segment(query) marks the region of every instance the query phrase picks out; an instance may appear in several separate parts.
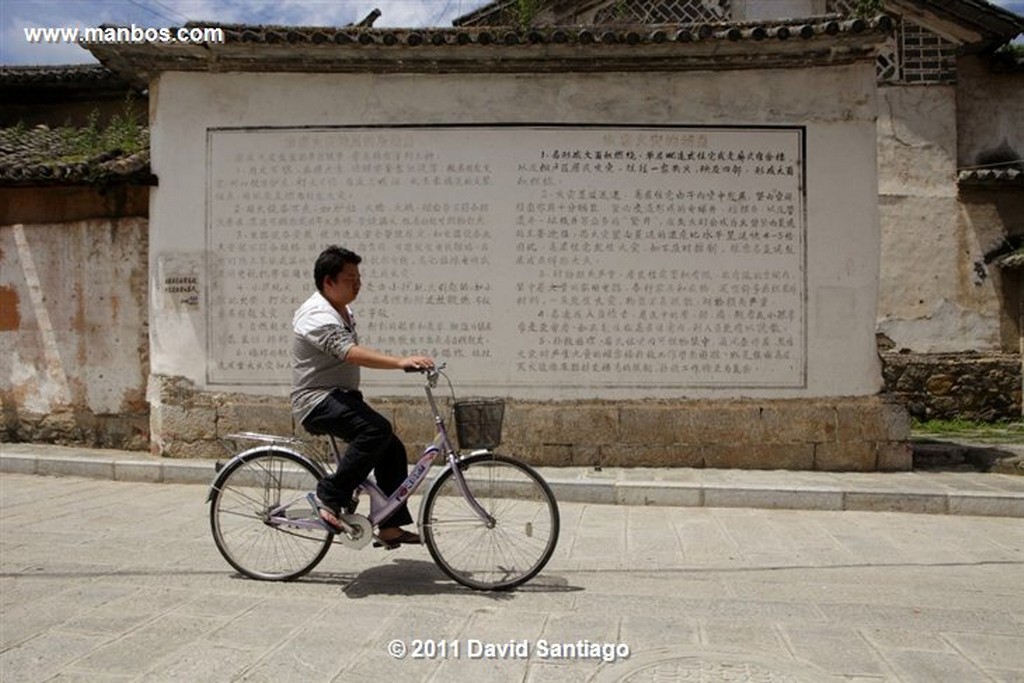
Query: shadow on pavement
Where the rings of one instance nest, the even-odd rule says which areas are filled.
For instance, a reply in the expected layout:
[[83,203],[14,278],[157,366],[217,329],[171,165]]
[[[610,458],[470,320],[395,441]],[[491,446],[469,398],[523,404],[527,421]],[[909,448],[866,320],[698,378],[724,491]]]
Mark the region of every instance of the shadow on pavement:
[[914,470],[949,471],[968,471],[993,472],[1011,474],[1024,474],[1024,457],[1019,446],[1013,448],[996,444],[977,444],[963,443],[938,439],[916,439],[912,442],[913,466]]
[[401,559],[392,563],[373,567],[358,574],[331,572],[314,572],[299,580],[306,583],[342,584],[345,595],[354,599],[374,596],[389,595],[411,596],[417,595],[477,594],[495,601],[510,600],[518,593],[547,593],[581,591],[581,587],[570,586],[567,580],[558,576],[542,573],[525,584],[510,591],[477,591],[461,585],[449,578],[433,562]]

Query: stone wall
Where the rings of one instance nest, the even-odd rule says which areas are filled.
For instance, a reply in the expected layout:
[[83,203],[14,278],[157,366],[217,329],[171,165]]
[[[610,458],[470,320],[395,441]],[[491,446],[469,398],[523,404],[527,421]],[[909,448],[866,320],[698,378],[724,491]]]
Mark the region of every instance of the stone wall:
[[896,400],[906,405],[911,415],[920,420],[957,418],[989,422],[1002,419],[1021,419],[1022,379],[1021,357],[1017,354],[979,354],[975,353],[933,354],[882,352],[883,372],[888,393]]
[[[903,406],[880,397],[812,399],[654,400],[536,402],[519,400],[507,401],[501,451],[514,454],[533,464],[549,466],[673,467],[858,471],[910,469],[909,422]],[[238,431],[259,431],[288,436],[309,437],[291,418],[287,398],[199,391],[185,378],[154,377],[155,400],[153,404],[153,452],[167,457],[226,457],[227,436]],[[411,462],[434,435],[424,398],[370,398],[371,403],[392,421],[408,448]],[[317,448],[319,439],[308,439]]]
[[127,450],[146,450],[149,446],[149,415],[144,406],[124,414],[96,414],[89,410],[68,407],[56,409],[49,413],[37,413],[21,411],[5,402],[3,414],[0,418],[0,441],[32,443],[47,443]]

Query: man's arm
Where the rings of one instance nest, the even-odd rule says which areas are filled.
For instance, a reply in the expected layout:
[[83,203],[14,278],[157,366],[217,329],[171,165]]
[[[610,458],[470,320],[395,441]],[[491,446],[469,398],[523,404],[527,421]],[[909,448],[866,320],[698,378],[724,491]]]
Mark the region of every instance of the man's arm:
[[425,356],[411,356],[403,358],[395,357],[362,345],[352,345],[344,356],[344,361],[360,366],[375,369],[392,369],[415,370],[428,369],[434,367],[434,362],[432,358]]

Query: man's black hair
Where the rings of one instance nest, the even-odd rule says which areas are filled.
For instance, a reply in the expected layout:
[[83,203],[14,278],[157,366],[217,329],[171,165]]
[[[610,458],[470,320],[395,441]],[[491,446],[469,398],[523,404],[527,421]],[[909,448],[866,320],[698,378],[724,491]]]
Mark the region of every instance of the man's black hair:
[[343,269],[346,263],[357,265],[363,261],[361,257],[352,251],[336,245],[332,245],[323,250],[317,259],[314,269],[314,276],[317,289],[322,293],[324,278],[329,277],[333,280]]

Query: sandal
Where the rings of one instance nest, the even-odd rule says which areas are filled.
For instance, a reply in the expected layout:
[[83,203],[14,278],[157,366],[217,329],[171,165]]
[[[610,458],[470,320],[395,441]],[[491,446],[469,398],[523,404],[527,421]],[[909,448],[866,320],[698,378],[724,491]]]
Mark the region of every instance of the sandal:
[[422,543],[421,537],[418,534],[402,529],[398,535],[393,538],[385,540],[378,537],[373,543],[374,547],[381,547],[389,550],[393,550],[404,544],[411,545],[418,545]]
[[323,502],[311,492],[307,498],[312,505],[316,508],[320,522],[324,528],[334,534],[342,534],[347,532],[340,525],[340,521],[338,517],[340,510],[336,510]]

